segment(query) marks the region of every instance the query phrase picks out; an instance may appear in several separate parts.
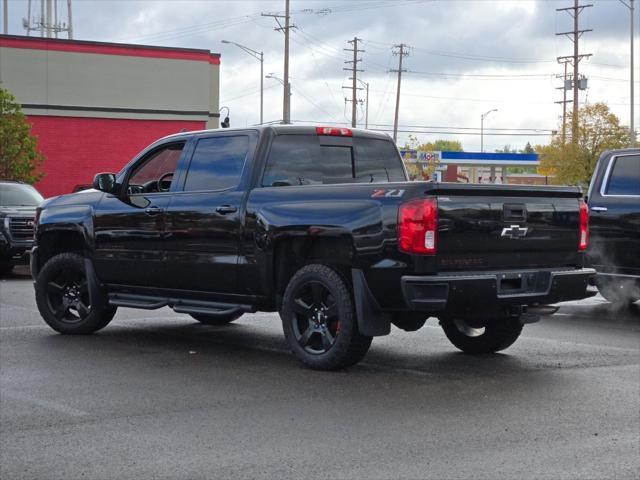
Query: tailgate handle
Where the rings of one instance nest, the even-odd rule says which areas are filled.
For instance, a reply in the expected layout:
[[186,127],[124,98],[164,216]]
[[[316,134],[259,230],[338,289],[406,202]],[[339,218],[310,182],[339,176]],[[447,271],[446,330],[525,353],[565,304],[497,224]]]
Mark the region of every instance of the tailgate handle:
[[527,216],[527,212],[525,204],[503,204],[503,221],[526,221]]

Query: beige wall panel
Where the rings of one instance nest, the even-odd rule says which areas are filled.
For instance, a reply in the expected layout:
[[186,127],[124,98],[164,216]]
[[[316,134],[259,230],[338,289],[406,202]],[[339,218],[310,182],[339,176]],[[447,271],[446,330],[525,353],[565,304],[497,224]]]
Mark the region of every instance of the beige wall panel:
[[0,79],[16,96],[20,103],[94,107],[109,107],[190,111],[205,111],[218,104],[219,66],[197,61],[138,57],[10,48],[2,48],[0,52]]

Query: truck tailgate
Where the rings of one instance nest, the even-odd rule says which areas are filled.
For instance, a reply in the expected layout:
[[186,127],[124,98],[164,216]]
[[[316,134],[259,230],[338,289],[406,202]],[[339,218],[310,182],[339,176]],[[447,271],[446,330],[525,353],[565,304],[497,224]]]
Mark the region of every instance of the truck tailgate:
[[577,265],[580,217],[579,205],[580,191],[574,188],[542,187],[523,187],[492,185],[481,189],[476,186],[455,185],[443,186],[437,188],[439,226],[438,231],[438,266],[440,271],[446,270],[504,268],[573,266]]

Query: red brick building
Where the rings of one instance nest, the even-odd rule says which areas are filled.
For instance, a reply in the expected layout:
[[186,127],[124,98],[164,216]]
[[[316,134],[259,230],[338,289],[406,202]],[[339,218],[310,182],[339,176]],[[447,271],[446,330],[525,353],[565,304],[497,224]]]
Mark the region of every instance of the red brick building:
[[42,169],[46,175],[36,186],[45,197],[71,192],[76,185],[91,183],[94,174],[101,171],[118,171],[139,151],[157,138],[180,131],[218,127],[220,55],[204,50],[170,48],[5,35],[0,35],[0,83],[14,95],[33,126],[32,131],[38,138],[38,147],[46,157]]

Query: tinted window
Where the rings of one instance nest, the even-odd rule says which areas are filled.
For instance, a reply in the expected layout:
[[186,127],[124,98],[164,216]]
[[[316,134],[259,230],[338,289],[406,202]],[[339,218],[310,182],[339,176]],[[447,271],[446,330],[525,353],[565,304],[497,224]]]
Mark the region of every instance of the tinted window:
[[316,136],[298,135],[280,135],[273,140],[263,181],[263,186],[304,185],[311,184],[333,183],[339,179],[351,179],[353,175],[352,168],[352,147],[338,146],[321,146]]
[[43,198],[34,188],[29,185],[8,183],[4,184],[0,183],[0,206],[38,206],[43,200]]
[[[166,146],[152,153],[138,166],[134,170],[129,181],[129,193],[143,193],[130,187],[132,186],[142,186],[150,182],[154,182],[166,174],[175,172],[184,144],[180,143]],[[167,175],[164,180],[163,190],[168,190],[173,176]],[[151,191],[157,191],[156,186],[150,186]]]
[[321,145],[318,137],[307,135],[280,135],[275,138],[272,144],[262,185],[272,186],[342,183],[347,182],[372,182],[405,181],[406,179],[398,153],[392,142],[382,140],[357,138],[353,139],[355,150],[355,161],[353,157],[353,148],[348,146],[335,146]]
[[184,189],[186,191],[211,190],[221,190],[237,186],[239,182],[249,147],[249,136],[235,136],[215,137],[198,140],[189,168]]
[[640,156],[635,155],[631,156],[621,156],[616,158],[610,175],[606,193],[610,195],[640,195]]
[[383,140],[354,138],[355,152],[355,170],[356,182],[387,182],[406,181],[405,173],[402,166],[402,162],[395,146],[392,142]]

